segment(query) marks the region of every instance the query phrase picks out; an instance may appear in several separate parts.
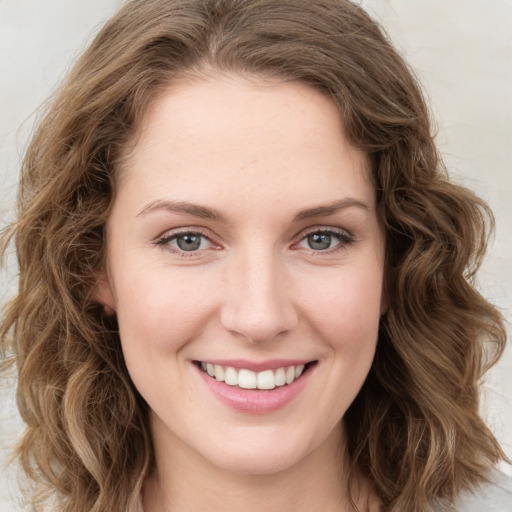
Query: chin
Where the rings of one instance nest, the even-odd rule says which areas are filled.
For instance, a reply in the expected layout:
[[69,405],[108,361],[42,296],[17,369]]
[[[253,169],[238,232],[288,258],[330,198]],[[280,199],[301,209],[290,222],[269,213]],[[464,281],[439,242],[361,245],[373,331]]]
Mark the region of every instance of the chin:
[[[243,439],[238,439],[234,436],[230,436],[227,446],[220,446],[215,451],[208,449],[209,453],[203,452],[203,456],[207,458],[216,466],[226,471],[243,475],[272,475],[299,467],[314,458],[315,453],[322,450],[322,446],[329,444],[331,436],[327,433],[323,436],[316,438],[310,436],[290,435],[288,429],[285,434],[278,432],[269,432],[264,429],[255,428],[248,436],[246,431]],[[332,447],[328,449],[332,452]]]
[[217,466],[226,471],[237,474],[244,475],[262,476],[271,475],[287,471],[299,464],[303,457],[295,452],[291,453],[276,452],[275,449],[271,451],[258,451],[254,453],[250,451],[246,453],[226,454],[213,461]]

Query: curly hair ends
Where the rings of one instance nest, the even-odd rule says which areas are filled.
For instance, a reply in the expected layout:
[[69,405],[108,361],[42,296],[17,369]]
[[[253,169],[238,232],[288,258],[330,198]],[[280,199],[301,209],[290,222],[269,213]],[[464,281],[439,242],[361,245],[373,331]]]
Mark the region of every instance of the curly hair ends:
[[484,480],[490,467],[505,456],[478,414],[478,381],[486,369],[500,356],[506,342],[501,314],[477,292],[471,281],[484,253],[493,218],[485,204],[466,189],[449,182],[431,135],[428,109],[412,73],[368,14],[347,0],[131,0],[105,26],[75,66],[48,109],[28,149],[22,167],[17,219],[4,234],[4,248],[13,239],[19,262],[19,294],[7,305],[0,333],[2,355],[16,362],[18,373],[17,401],[27,427],[16,452],[26,473],[34,481],[33,506],[37,511],[45,502],[44,489],[58,498],[60,512],[134,511],[143,481],[154,463],[146,405],[131,382],[123,360],[116,322],[93,299],[105,253],[104,227],[114,200],[119,162],[136,137],[137,127],[149,101],[176,79],[200,77],[211,72],[230,72],[302,81],[321,90],[336,102],[349,140],[369,155],[381,219],[387,234],[386,283],[387,313],[383,316],[375,361],[365,384],[345,416],[353,473],[362,472],[370,477],[386,511],[419,511],[450,504],[459,492]]

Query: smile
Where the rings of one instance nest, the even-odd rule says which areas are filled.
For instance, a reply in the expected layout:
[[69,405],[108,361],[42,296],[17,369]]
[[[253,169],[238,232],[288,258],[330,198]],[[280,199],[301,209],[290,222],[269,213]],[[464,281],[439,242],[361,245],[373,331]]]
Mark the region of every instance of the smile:
[[268,369],[258,372],[243,368],[236,369],[231,366],[226,366],[203,362],[197,362],[200,369],[211,377],[220,382],[223,382],[229,386],[250,390],[271,390],[277,387],[283,387],[291,384],[301,376],[316,361],[314,361],[304,364],[284,366],[274,369]]
[[261,414],[271,413],[281,409],[292,403],[299,395],[312,377],[317,371],[319,361],[294,361],[286,360],[258,363],[247,361],[196,361],[192,362],[198,374],[215,397],[230,408],[242,413]]

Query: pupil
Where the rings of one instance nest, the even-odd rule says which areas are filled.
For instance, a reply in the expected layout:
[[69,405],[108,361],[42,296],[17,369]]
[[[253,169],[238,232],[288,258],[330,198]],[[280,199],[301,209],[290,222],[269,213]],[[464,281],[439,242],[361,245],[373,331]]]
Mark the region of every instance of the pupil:
[[313,234],[308,236],[308,244],[312,249],[319,250],[324,250],[330,247],[331,243],[331,235],[327,234],[320,234],[316,233],[318,234]]
[[201,241],[201,237],[197,235],[190,234],[186,235],[183,235],[177,238],[177,244],[180,249],[186,251],[190,251],[197,250],[200,246]]

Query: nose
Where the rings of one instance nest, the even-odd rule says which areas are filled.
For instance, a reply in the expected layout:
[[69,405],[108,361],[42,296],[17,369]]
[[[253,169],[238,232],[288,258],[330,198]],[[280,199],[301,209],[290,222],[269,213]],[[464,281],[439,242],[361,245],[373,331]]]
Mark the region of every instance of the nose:
[[253,343],[262,343],[270,341],[294,329],[298,322],[298,313],[292,299],[289,279],[283,263],[271,250],[258,250],[253,249],[244,253],[240,254],[235,262],[231,262],[225,285],[225,298],[221,314],[221,322],[226,330]]

